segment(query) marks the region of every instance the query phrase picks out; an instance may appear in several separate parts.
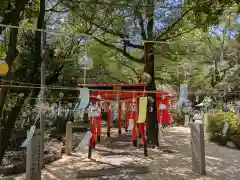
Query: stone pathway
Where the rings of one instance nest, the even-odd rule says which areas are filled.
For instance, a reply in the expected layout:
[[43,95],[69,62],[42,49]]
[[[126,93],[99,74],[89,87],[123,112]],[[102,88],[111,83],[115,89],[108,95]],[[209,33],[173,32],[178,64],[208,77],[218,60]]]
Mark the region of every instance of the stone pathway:
[[[87,154],[76,153],[71,156],[65,156],[61,159],[47,166],[42,172],[42,180],[74,180],[87,179],[91,180],[100,179],[122,179],[163,180],[240,180],[240,151],[221,147],[213,143],[206,142],[206,152],[207,174],[205,177],[192,172],[191,167],[191,154],[190,145],[189,128],[181,127],[175,127],[164,130],[164,135],[166,143],[171,145],[170,148],[175,153],[169,153],[157,150],[153,150],[149,149],[149,158],[144,157],[143,153],[143,149],[137,148],[133,148],[131,144],[131,137],[128,135],[116,136],[111,138],[111,142],[107,139],[103,137],[101,143],[96,145],[96,148],[93,152],[93,159],[88,161]],[[24,179],[22,175],[14,179],[19,180]]]

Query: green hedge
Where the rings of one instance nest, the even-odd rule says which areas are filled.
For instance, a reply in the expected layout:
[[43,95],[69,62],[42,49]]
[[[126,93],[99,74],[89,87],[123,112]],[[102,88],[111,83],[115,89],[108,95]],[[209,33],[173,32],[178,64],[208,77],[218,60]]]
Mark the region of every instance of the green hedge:
[[[209,136],[210,141],[214,141],[222,145],[226,145],[228,141],[232,141],[239,149],[240,147],[240,122],[237,118],[235,114],[232,112],[224,112],[220,110],[219,110],[213,115],[208,115],[208,123],[207,132]],[[224,125],[225,122],[229,124],[229,127],[227,132],[225,136],[222,135],[222,132]]]

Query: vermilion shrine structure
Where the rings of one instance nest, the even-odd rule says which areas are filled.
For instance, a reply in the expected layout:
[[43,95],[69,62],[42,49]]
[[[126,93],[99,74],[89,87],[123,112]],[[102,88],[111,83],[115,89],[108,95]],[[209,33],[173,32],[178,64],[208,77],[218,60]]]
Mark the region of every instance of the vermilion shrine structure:
[[[125,131],[127,131],[129,123],[129,119],[133,119],[134,123],[132,130],[132,137],[133,145],[137,147],[137,129],[141,135],[142,141],[143,146],[144,144],[144,153],[147,157],[147,146],[145,140],[145,126],[146,124],[146,131],[148,126],[148,122],[147,118],[144,124],[137,126],[138,116],[138,109],[139,97],[145,96],[145,84],[78,84],[78,88],[82,88],[84,87],[89,89],[90,93],[90,100],[93,104],[98,103],[99,107],[102,108],[100,101],[105,101],[106,104],[107,102],[108,108],[107,133],[107,136],[110,137],[111,131],[111,126],[112,110],[111,106],[112,102],[118,103],[118,130],[119,136],[122,132],[122,103],[125,103]],[[171,124],[170,115],[167,108],[169,105],[169,101],[171,98],[167,92],[157,92],[156,95],[157,117],[156,121],[163,125],[167,125]],[[101,114],[97,117],[95,117],[94,121],[89,121],[91,122],[90,127],[92,133],[92,137],[90,141],[89,146],[88,157],[91,158],[92,150],[95,146],[96,138],[98,142],[100,142],[101,122],[102,119]],[[166,109],[160,109],[160,104],[165,104]],[[101,97],[101,99],[98,98]]]

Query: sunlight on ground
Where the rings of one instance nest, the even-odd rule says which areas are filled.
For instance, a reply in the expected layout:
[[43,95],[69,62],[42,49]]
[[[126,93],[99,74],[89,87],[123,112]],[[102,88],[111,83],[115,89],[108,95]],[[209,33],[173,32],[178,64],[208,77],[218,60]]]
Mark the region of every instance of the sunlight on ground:
[[190,130],[186,127],[175,127],[173,128],[168,128],[164,130],[164,135],[166,143],[171,145],[168,147],[175,153],[168,153],[163,151],[148,149],[149,156],[147,159],[143,154],[143,149],[132,147],[129,137],[125,135],[118,137],[115,132],[110,141],[106,139],[101,143],[96,145],[96,149],[93,150],[93,159],[87,159],[87,154],[75,153],[71,156],[63,156],[63,158],[49,165],[42,171],[42,180],[53,180],[102,179],[128,179],[175,180],[228,180],[226,179],[236,180],[240,179],[240,151],[224,148],[212,143],[206,142],[206,152],[207,176],[201,176],[193,172],[191,166],[191,152],[189,134]]

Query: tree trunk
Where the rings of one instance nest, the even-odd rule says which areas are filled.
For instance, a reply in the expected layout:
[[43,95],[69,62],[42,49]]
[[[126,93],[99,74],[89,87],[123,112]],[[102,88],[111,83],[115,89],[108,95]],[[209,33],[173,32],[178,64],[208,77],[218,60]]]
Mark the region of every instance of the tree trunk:
[[[10,32],[10,36],[8,46],[8,50],[7,54],[6,61],[10,69],[14,61],[17,56],[17,45],[18,29],[14,28],[12,28]],[[12,12],[13,16],[11,18],[11,25],[15,26],[19,26],[20,19],[21,13],[25,8],[25,6],[28,2],[30,0],[26,0],[22,1],[16,0],[15,7],[16,7],[13,13]],[[0,93],[0,115],[2,115],[3,108],[8,89],[7,87],[2,87]],[[4,82],[2,85],[8,85],[9,83]],[[1,127],[1,123],[0,121],[0,125]],[[9,69],[9,73],[10,71]]]
[[0,142],[1,146],[0,151],[0,165],[1,165],[4,154],[8,146],[9,140],[11,136],[12,132],[13,129],[17,118],[18,117],[23,104],[24,104],[25,97],[28,96],[28,95],[30,92],[24,94],[24,97],[19,97],[16,103],[8,117],[5,122],[2,131],[1,129]]
[[[8,118],[5,120],[3,116],[0,120],[0,142],[1,146],[0,151],[0,163],[1,165],[2,161],[6,148],[7,150],[9,139],[11,136],[12,130],[14,126],[17,117],[20,111],[21,107],[20,105],[24,103],[24,98],[21,98],[13,109]],[[17,55],[17,45],[18,29],[14,28],[12,28],[10,32],[10,36],[9,40],[7,56],[6,61],[10,69]],[[11,25],[16,26],[18,26],[20,21],[21,12],[24,10],[25,6],[28,2],[28,0],[26,0],[22,1],[16,0],[15,7],[16,7],[15,11],[14,16],[11,17]],[[0,97],[0,115],[2,115],[4,103],[8,92],[8,88],[7,87],[3,87],[1,88]],[[8,83],[4,83],[5,86]]]
[[[151,102],[148,102],[148,110],[147,115],[149,123],[148,124],[148,142],[149,142],[154,146],[159,144],[158,141],[158,127],[157,114],[156,97],[156,93],[148,93],[148,96],[153,97],[151,98],[155,101]],[[144,59],[145,61],[144,72],[148,73],[151,77],[151,80],[148,85],[147,88],[148,91],[156,91],[155,79],[154,66],[154,43],[152,42],[148,42],[144,44]],[[146,14],[148,18],[147,31],[147,40],[149,41],[153,41],[153,37],[154,17],[154,0],[147,0],[147,3]]]
[[[5,9],[5,13],[4,13],[2,21],[0,23],[1,24],[7,25],[12,24],[13,26],[13,18],[18,18],[20,13],[24,10],[25,6],[29,1],[30,0],[15,0],[15,7],[17,8],[13,9],[11,8],[14,7],[10,4],[12,3],[11,1],[9,2],[10,6],[9,8]],[[0,30],[0,36],[2,33],[5,29],[5,27],[1,27]]]
[[[156,93],[153,93],[149,92],[148,95],[149,96],[155,101],[152,102],[148,101],[148,109],[147,113],[148,121],[148,140],[153,146],[156,145],[158,146],[158,127],[157,114],[156,97]],[[153,52],[154,44],[152,43],[145,43],[145,61],[144,72],[149,73],[147,74],[151,75],[151,80],[148,85],[147,87],[147,91],[156,91],[155,79],[154,66],[154,57]]]

